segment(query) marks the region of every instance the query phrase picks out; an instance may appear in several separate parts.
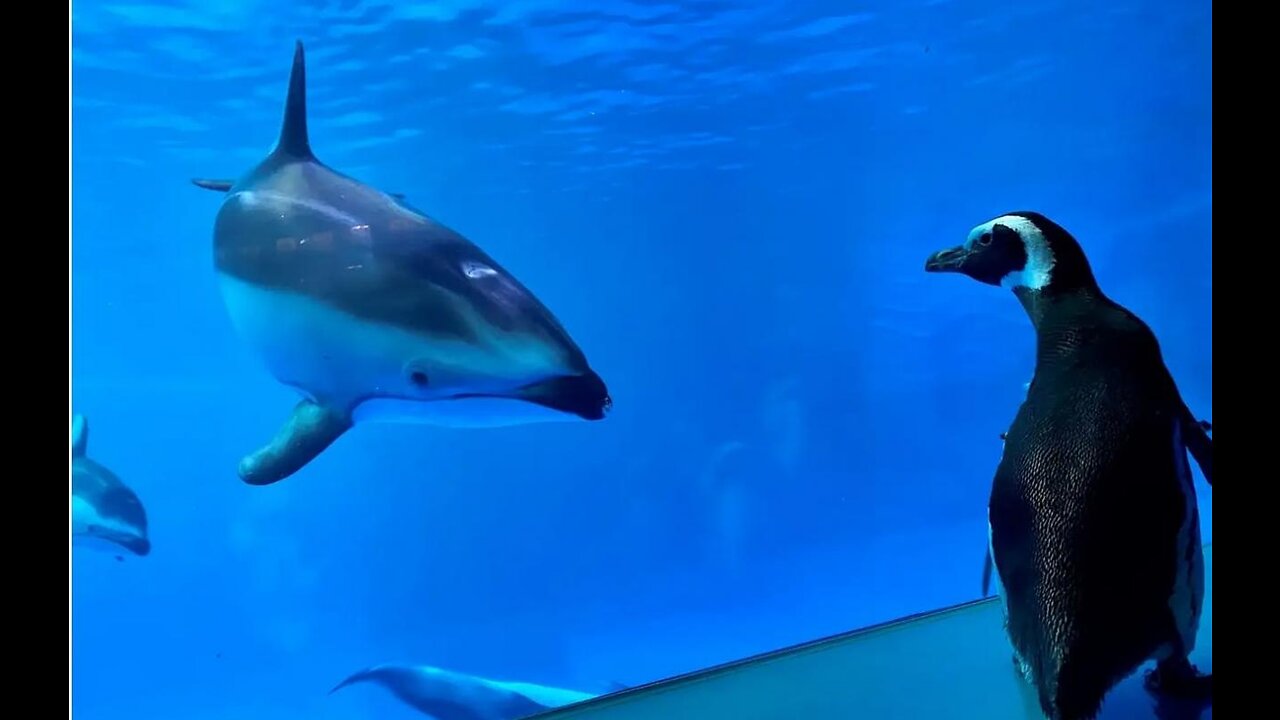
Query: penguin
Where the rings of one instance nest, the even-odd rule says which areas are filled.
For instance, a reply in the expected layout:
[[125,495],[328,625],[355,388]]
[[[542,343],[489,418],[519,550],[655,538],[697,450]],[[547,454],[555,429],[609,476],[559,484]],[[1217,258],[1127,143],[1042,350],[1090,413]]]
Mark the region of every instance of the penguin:
[[989,552],[1017,669],[1035,688],[1041,708],[1050,720],[1092,720],[1109,690],[1149,661],[1156,662],[1144,679],[1148,692],[1211,702],[1212,674],[1202,674],[1190,661],[1203,606],[1204,568],[1196,494],[1187,454],[1191,453],[1212,486],[1212,446],[1206,428],[1185,405],[1151,328],[1101,290],[1080,243],[1064,228],[1039,212],[1017,210],[974,227],[963,244],[935,252],[925,262],[926,273],[960,273],[984,284],[1010,288],[1028,314],[1037,336],[1033,381],[1008,430],[988,501]]

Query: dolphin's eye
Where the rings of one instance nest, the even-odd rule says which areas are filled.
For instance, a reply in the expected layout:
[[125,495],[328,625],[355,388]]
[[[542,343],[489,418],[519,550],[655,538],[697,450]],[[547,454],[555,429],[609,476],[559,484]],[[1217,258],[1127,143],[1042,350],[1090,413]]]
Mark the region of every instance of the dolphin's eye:
[[413,370],[409,376],[410,382],[417,387],[426,387],[429,383],[429,379],[426,373],[420,370]]
[[977,245],[985,247],[990,245],[992,241],[992,233],[988,232],[984,232],[977,240]]

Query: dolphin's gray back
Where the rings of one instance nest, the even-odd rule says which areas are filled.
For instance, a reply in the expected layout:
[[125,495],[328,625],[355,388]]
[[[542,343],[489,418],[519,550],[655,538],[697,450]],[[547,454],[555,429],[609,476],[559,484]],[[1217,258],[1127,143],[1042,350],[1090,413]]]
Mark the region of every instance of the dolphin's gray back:
[[487,254],[463,236],[399,200],[329,168],[318,160],[272,155],[232,189],[215,222],[215,261],[220,272],[261,287],[302,294],[364,319],[378,321],[432,336],[474,341],[477,313],[485,325],[505,331],[544,337],[567,352],[566,364],[581,370],[587,366],[582,353],[550,311],[532,293]]

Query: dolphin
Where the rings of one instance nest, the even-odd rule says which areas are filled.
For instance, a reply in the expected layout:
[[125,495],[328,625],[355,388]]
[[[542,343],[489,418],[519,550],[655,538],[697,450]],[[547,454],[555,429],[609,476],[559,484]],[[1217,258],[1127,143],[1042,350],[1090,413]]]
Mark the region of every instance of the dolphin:
[[519,720],[551,709],[594,698],[596,694],[519,682],[497,681],[430,666],[420,665],[381,664],[360,671],[345,679],[330,690],[330,695],[350,685],[362,682],[374,682],[389,690],[404,703],[439,720]]
[[308,135],[304,51],[301,41],[296,43],[280,133],[272,152],[238,180],[195,179],[196,186],[225,193],[213,227],[214,260],[223,300],[237,333],[260,355],[273,378],[302,395],[290,417],[269,444],[241,459],[238,476],[251,485],[279,482],[304,467],[355,424],[374,421],[423,422],[448,426],[488,427],[554,420],[591,421],[603,419],[613,405],[605,384],[559,321],[524,285],[468,239],[397,198],[328,167],[313,154]]
[[146,513],[137,495],[110,470],[87,456],[88,428],[86,417],[78,414],[72,417],[71,472],[71,497],[72,537],[74,545],[100,549],[123,547],[138,556],[147,556],[152,547],[148,537]]

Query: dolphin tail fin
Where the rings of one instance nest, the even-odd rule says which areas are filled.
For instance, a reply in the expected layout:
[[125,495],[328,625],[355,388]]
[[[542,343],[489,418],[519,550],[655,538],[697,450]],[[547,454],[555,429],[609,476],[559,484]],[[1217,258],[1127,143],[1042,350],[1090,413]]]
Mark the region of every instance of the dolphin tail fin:
[[82,415],[76,414],[72,416],[71,439],[71,448],[72,456],[77,457],[81,457],[86,454],[88,435],[87,419]]
[[277,144],[273,153],[300,159],[309,159],[314,157],[309,142],[307,123],[305,58],[302,41],[297,39],[289,82],[282,125]]
[[296,405],[290,417],[269,444],[242,459],[239,465],[239,475],[244,482],[253,485],[267,485],[280,481],[298,471],[317,456],[349,429],[353,425],[349,415],[318,404],[309,400],[303,400]]
[[382,666],[376,665],[361,670],[349,676],[330,689],[328,694],[331,695],[344,688],[351,685],[371,680],[378,674]]
[[234,184],[234,180],[220,179],[194,178],[190,181],[198,187],[219,192],[228,192]]

